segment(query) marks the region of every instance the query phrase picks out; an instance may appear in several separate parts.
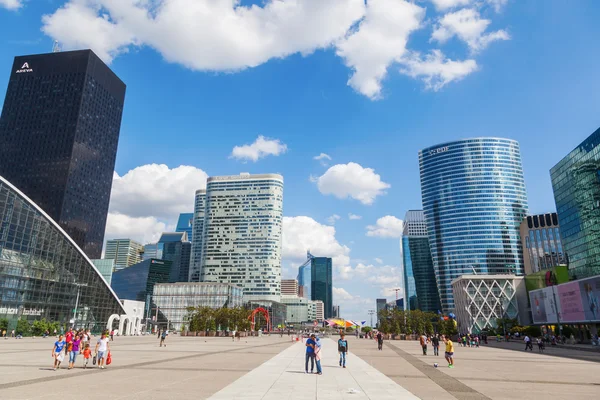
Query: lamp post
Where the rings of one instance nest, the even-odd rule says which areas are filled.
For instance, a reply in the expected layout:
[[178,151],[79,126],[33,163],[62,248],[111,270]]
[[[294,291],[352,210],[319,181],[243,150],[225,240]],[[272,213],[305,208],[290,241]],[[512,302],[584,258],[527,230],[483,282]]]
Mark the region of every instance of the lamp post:
[[369,311],[368,309],[368,313],[370,316],[370,324],[373,329],[373,315],[376,313],[375,310],[370,309]]
[[74,283],[75,286],[77,286],[77,293],[75,307],[73,313],[73,321],[72,325],[74,329],[76,326],[76,321],[77,311],[80,294],[81,287],[86,287],[89,285],[85,284]]

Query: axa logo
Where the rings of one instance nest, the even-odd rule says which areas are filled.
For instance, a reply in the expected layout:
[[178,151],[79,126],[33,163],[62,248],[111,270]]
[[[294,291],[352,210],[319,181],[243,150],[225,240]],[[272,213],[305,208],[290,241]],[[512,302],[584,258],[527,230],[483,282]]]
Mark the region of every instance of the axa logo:
[[32,70],[27,62],[25,62],[21,68],[16,71],[16,73],[24,73],[33,72],[33,68]]

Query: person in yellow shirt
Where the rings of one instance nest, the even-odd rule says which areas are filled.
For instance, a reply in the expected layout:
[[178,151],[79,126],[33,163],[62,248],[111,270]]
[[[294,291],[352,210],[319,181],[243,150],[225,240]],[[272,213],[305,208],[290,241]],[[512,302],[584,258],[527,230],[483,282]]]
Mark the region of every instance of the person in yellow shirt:
[[453,342],[451,341],[450,337],[446,336],[444,338],[445,345],[446,343],[445,358],[449,363],[448,368],[453,368],[454,366],[453,356],[454,352]]

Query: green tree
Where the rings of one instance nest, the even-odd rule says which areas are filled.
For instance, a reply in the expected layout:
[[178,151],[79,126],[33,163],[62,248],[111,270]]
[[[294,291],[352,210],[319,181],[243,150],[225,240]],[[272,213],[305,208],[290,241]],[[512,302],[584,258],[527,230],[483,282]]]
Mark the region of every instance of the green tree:
[[32,323],[31,328],[31,333],[35,336],[40,336],[42,335],[47,331],[45,330],[49,330],[49,322],[44,318],[40,319],[42,320],[36,320]]
[[29,322],[24,318],[22,318],[17,321],[16,332],[18,334],[22,334],[20,335],[26,336],[30,334],[31,327]]
[[366,334],[367,333],[371,332],[373,330],[372,327],[368,326],[364,326],[366,327],[361,328],[361,331]]
[[0,331],[7,330],[8,330],[8,326],[9,322],[7,318],[1,318],[0,321]]

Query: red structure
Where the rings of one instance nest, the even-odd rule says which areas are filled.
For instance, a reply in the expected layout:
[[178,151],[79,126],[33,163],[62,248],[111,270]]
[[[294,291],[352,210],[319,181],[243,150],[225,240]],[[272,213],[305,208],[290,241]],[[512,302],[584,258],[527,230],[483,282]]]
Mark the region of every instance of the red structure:
[[255,320],[256,314],[263,314],[266,320],[267,326],[267,331],[271,332],[271,325],[269,313],[265,308],[259,307],[252,311],[252,312],[248,319],[251,320],[251,330],[255,330]]

